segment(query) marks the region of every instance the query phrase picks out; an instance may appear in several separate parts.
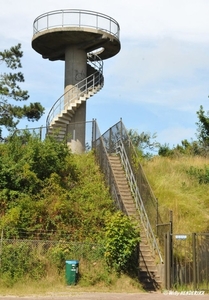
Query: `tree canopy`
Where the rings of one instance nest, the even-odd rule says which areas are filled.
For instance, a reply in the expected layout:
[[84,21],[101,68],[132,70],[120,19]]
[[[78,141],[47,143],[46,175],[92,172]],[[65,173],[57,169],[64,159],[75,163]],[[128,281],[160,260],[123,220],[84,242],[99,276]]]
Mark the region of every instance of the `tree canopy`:
[[27,130],[18,132],[17,130],[12,136],[8,138],[6,143],[0,143],[0,231],[4,229],[4,236],[10,238],[34,238],[34,235],[39,238],[50,238],[51,235],[72,239],[83,240],[87,238],[93,239],[102,234],[101,229],[104,225],[105,212],[113,209],[113,202],[110,198],[108,189],[103,182],[103,177],[98,167],[95,163],[95,158],[92,152],[82,155],[72,154],[69,150],[66,142],[57,141],[48,135],[45,140],[41,141],[38,135],[32,134]]
[[205,156],[205,157],[209,155],[209,111],[205,111],[202,105],[201,105],[199,110],[195,113],[197,113],[198,120],[196,123],[197,127],[197,131],[196,136],[197,136],[197,140],[191,140],[191,142],[190,142],[186,139],[181,141],[181,144],[176,144],[178,145],[172,148],[174,149],[170,149],[168,144],[160,145],[159,149],[158,154],[162,156],[170,156],[168,157],[183,155],[201,156]]
[[[143,132],[139,134],[136,130],[130,129],[128,132],[129,137],[139,156],[141,157],[148,158],[152,156],[151,152],[155,151],[160,147],[160,143],[156,141],[156,138],[157,136],[155,132],[152,136],[150,133],[147,133]],[[147,149],[150,152],[146,152]]]
[[12,47],[8,50],[0,51],[0,61],[1,65],[5,64],[6,68],[10,69],[10,72],[0,72],[0,138],[2,138],[2,127],[4,127],[9,131],[15,130],[19,120],[25,117],[30,121],[38,121],[44,112],[44,108],[42,106],[39,102],[30,103],[29,105],[15,105],[12,101],[20,102],[28,100],[29,96],[28,91],[24,90],[20,87],[20,83],[22,83],[25,81],[23,73],[18,70],[22,68],[21,59],[23,57],[23,53],[21,50],[21,44],[16,44],[18,45]]
[[208,147],[209,145],[209,112],[205,112],[202,105],[201,104],[199,111],[197,111],[197,115],[199,120],[196,124],[198,126],[197,131],[198,132],[197,134],[198,140],[202,146]]

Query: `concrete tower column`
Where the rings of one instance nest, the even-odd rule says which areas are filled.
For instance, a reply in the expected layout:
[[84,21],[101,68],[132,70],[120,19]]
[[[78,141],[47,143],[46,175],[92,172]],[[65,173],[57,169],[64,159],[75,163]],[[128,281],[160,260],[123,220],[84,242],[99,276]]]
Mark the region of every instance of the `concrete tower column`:
[[[65,51],[65,82],[64,91],[66,92],[71,89],[73,91],[70,93],[68,93],[68,97],[72,98],[71,103],[75,102],[78,98],[78,94],[82,89],[84,82],[82,82],[80,87],[77,88],[74,86],[87,77],[87,55],[85,50],[79,49],[75,46],[68,46]],[[86,102],[83,102],[72,119],[70,124],[67,127],[67,134],[72,142],[68,143],[70,147],[73,152],[82,153],[85,149],[85,131],[86,123],[85,125],[86,119]],[[64,100],[68,102],[68,99]]]
[[79,49],[78,50],[76,46],[70,46],[66,48],[65,53],[65,92],[71,87],[79,82],[85,78],[87,73],[87,55],[85,50]]

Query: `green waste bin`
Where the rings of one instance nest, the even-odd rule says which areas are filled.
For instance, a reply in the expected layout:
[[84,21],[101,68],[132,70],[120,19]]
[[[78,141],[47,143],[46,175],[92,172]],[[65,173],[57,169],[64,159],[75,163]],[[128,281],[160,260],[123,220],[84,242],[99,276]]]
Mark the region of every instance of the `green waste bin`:
[[69,285],[75,285],[77,283],[78,279],[78,277],[79,261],[75,260],[67,260],[66,263],[66,283]]

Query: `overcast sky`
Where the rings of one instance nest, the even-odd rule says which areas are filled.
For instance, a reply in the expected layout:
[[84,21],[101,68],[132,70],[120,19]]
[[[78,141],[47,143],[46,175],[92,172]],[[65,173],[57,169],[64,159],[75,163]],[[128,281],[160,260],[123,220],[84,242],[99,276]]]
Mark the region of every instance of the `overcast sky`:
[[98,124],[102,133],[122,118],[123,122],[127,129],[133,129],[140,132],[156,133],[158,142],[172,146],[180,143],[184,139],[196,139],[197,119],[197,112],[202,104],[207,112],[209,108],[209,8],[209,0],[203,0],[99,0],[37,0],[33,1],[25,0],[0,0],[0,52],[21,42],[24,55],[22,63],[25,82],[21,87],[29,91],[31,102],[40,102],[46,109],[46,113],[38,123],[29,123],[28,127],[44,125],[49,110],[53,104],[64,92],[64,63],[45,60],[31,48],[31,43],[33,32],[33,20],[43,13],[60,9],[82,9],[95,11],[109,15],[118,21],[120,28],[121,52],[114,57],[104,61],[104,68],[105,84],[102,90],[95,96],[89,99],[87,103],[87,120],[97,119]]

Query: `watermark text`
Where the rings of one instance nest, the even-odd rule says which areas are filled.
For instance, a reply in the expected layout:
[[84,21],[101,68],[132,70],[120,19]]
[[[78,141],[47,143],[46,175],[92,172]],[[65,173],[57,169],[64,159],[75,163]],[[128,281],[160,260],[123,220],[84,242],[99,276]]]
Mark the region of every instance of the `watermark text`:
[[203,291],[178,291],[166,290],[162,292],[164,293],[162,294],[167,295],[171,295],[176,296],[185,295],[192,296],[199,295],[203,295],[206,293]]

